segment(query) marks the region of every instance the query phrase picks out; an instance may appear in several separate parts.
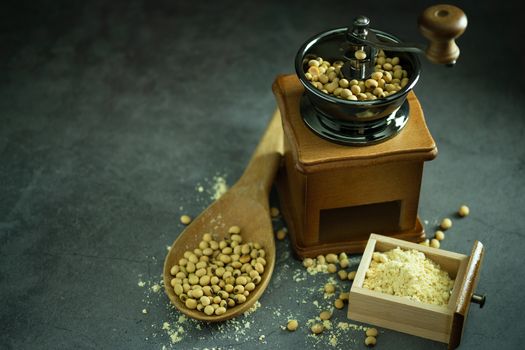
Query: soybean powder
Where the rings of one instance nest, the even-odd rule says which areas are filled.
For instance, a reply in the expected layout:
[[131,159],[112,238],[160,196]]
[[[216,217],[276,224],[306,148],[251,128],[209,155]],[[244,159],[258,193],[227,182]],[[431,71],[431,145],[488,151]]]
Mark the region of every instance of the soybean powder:
[[438,305],[447,305],[455,281],[449,277],[448,273],[440,268],[440,266],[431,260],[427,259],[424,253],[414,250],[403,250],[398,247],[394,249],[383,253],[376,253],[367,272],[363,287],[376,291],[398,296],[406,297],[412,300],[424,303]]

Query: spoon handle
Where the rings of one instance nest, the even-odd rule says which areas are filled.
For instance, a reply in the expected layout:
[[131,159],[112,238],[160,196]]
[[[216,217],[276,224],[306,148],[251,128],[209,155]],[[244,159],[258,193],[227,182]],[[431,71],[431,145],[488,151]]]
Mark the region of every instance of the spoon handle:
[[283,151],[283,133],[281,121],[281,116],[278,108],[274,114],[253,155],[241,178],[240,178],[236,186],[242,187],[246,194],[251,196],[256,199],[264,205],[268,207],[268,195],[271,189],[272,184],[278,169]]

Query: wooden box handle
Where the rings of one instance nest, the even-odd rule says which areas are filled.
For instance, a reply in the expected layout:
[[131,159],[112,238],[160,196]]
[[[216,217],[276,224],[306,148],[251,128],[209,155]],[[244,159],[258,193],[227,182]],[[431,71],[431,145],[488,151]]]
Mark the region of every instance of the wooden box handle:
[[485,296],[481,296],[474,293],[478,282],[480,268],[484,257],[484,248],[481,242],[475,241],[466,269],[464,281],[461,288],[452,321],[450,337],[448,347],[449,350],[454,349],[459,346],[463,332],[465,323],[469,310],[470,303],[473,302],[479,304],[482,308],[486,300]]
[[467,26],[467,18],[464,12],[456,6],[444,4],[438,4],[430,7],[424,10],[418,20],[419,29],[423,36],[429,40],[429,44],[426,50],[426,56],[433,63],[453,65],[459,56],[460,51],[455,41],[465,30]]

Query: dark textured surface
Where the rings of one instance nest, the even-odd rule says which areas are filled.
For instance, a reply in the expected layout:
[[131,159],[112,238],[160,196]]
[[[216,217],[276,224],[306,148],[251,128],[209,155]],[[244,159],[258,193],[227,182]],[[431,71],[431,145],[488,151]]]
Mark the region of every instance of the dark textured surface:
[[[183,228],[177,221],[182,210],[196,216],[211,199],[194,188],[219,173],[226,174],[231,185],[240,175],[275,105],[270,86],[276,74],[292,72],[295,52],[306,38],[327,28],[345,25],[358,13],[369,14],[375,26],[415,42],[420,39],[415,26],[416,16],[427,4],[404,1],[365,3],[246,2],[118,1],[19,1],[0,5],[0,349],[140,349],[220,347],[245,349],[254,347],[329,348],[325,339],[316,346],[304,327],[291,335],[278,329],[291,314],[303,323],[317,311],[310,303],[297,306],[296,299],[311,282],[296,282],[286,277],[300,266],[290,257],[288,243],[278,243],[279,261],[270,288],[261,301],[263,307],[247,318],[253,325],[235,340],[233,328],[186,324],[183,341],[172,345],[162,328],[163,321],[176,319],[179,314],[167,308],[167,297],[136,286],[139,280],[158,282],[166,248]],[[522,31],[522,11],[518,4],[474,1],[460,4],[469,16],[469,29],[459,41],[462,53],[459,63],[452,71],[424,62],[422,77],[416,90],[440,154],[425,167],[419,215],[429,222],[428,231],[442,216],[450,216],[463,201],[471,206],[471,217],[457,221],[442,248],[468,254],[474,240],[481,240],[487,248],[478,291],[489,295],[485,309],[471,308],[462,349],[517,349],[524,343],[523,290],[525,147],[523,68],[525,52],[517,37]],[[444,349],[445,345],[385,330],[378,339],[381,349]],[[364,348],[362,332],[344,334],[336,348]],[[316,276],[312,281],[322,282],[326,277]],[[342,311],[335,318],[345,320]]]

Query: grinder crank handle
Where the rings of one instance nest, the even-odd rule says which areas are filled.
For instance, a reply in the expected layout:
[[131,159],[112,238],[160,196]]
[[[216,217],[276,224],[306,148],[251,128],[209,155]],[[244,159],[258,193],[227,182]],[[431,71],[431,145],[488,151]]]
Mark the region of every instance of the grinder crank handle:
[[426,56],[431,62],[439,64],[454,65],[460,54],[460,50],[455,41],[465,30],[467,26],[467,18],[464,12],[459,8],[455,6],[446,4],[439,4],[427,8],[420,15],[418,21],[419,28],[422,35],[430,41],[425,51]]
[[444,64],[450,66],[454,65],[461,52],[455,41],[465,30],[467,25],[467,18],[464,12],[460,9],[452,5],[440,4],[425,9],[419,17],[418,22],[420,31],[424,37],[428,39],[429,43],[426,48],[422,45],[416,43],[381,41],[376,36],[377,30],[368,27],[370,21],[366,16],[360,16],[354,19],[353,26],[348,28],[347,37],[348,41],[354,45],[364,45],[375,48],[390,51],[421,53],[425,53],[427,58],[433,63]]

